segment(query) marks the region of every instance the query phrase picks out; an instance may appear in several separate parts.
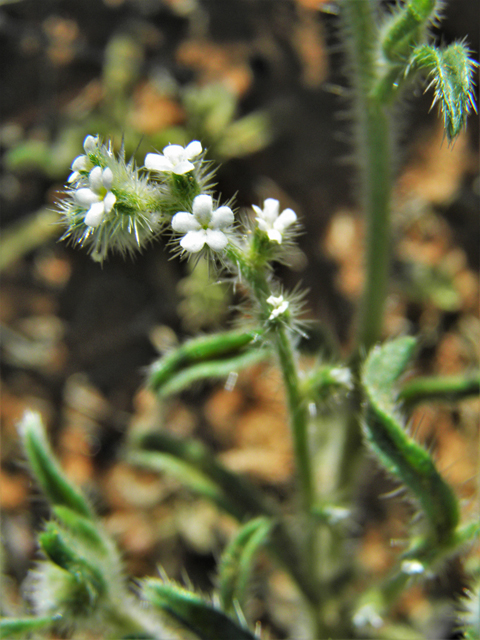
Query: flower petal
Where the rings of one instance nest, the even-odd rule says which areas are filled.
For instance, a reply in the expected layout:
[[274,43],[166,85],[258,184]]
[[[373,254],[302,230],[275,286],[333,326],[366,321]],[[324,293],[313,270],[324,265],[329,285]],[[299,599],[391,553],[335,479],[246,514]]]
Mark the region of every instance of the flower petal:
[[113,173],[111,169],[107,167],[103,171],[102,175],[102,179],[103,187],[105,187],[109,191],[113,183]]
[[107,215],[113,208],[116,201],[116,196],[110,191],[105,195],[104,202],[103,200],[105,212]]
[[89,160],[86,155],[81,155],[74,159],[71,166],[72,170],[78,172],[82,170],[87,170]]
[[80,188],[75,191],[75,198],[78,203],[82,205],[90,205],[93,203],[99,202],[101,199],[99,195],[95,193],[89,188]]
[[98,137],[96,136],[88,135],[84,140],[83,146],[86,153],[92,153],[95,149],[98,143]]
[[103,187],[103,169],[99,166],[95,166],[92,170],[89,175],[89,181],[90,189],[96,193],[99,193]]
[[150,153],[146,155],[144,165],[147,169],[161,172],[166,171],[172,171],[173,167],[172,163],[165,156],[158,154]]
[[174,230],[180,233],[187,233],[193,231],[199,230],[201,226],[194,216],[187,212],[179,212],[173,216],[171,223]]
[[87,226],[93,227],[97,227],[101,223],[105,213],[105,210],[103,202],[98,202],[93,204],[92,204],[85,217],[84,221]]
[[190,231],[181,239],[180,244],[185,250],[192,253],[196,253],[200,251],[203,247],[206,241],[206,234],[205,230],[201,229],[196,231]]
[[163,149],[163,153],[166,158],[174,165],[178,163],[183,160],[185,156],[185,152],[184,148],[180,145],[172,144],[174,145],[169,145]]
[[223,250],[228,243],[228,239],[226,235],[222,231],[215,229],[206,229],[206,242],[211,249],[215,251],[219,251]]
[[193,170],[195,168],[194,164],[187,160],[184,160],[174,164],[173,169],[173,173],[174,173],[178,175],[183,175],[188,172]]
[[272,242],[276,242],[279,244],[283,243],[282,242],[282,234],[276,229],[269,229],[267,233],[268,237]]
[[259,207],[256,205],[252,205],[252,207],[256,214],[256,217],[262,217],[263,215],[263,210]]
[[232,225],[234,221],[234,215],[231,209],[227,206],[222,206],[212,212],[211,219],[210,227],[213,229],[223,229]]
[[272,224],[277,218],[279,214],[279,201],[273,198],[269,198],[264,201],[264,206],[263,213],[262,217],[268,222]]
[[202,147],[201,143],[197,140],[195,140],[191,142],[185,147],[185,157],[190,160],[195,157],[199,155],[202,151]]
[[274,223],[274,228],[282,232],[297,220],[297,216],[293,210],[288,208],[284,210]]
[[198,221],[202,226],[208,225],[211,219],[212,215],[213,203],[212,196],[203,194],[195,197],[194,199],[192,207],[193,214]]

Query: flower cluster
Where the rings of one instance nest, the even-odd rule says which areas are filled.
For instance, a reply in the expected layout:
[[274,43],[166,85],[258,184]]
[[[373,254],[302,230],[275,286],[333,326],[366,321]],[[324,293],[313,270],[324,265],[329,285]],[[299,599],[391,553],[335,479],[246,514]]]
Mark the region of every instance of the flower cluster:
[[66,229],[62,239],[66,239],[89,250],[94,260],[103,262],[111,251],[134,254],[157,236],[164,222],[161,211],[161,204],[158,192],[140,172],[132,161],[126,162],[123,151],[116,157],[110,147],[102,143],[98,136],[86,136],[84,143],[85,154],[77,157],[73,162],[65,198],[59,203]]
[[[139,170],[132,161],[126,163],[123,151],[118,156],[114,156],[110,145],[105,145],[98,136],[88,135],[84,141],[84,153],[73,160],[69,177],[67,196],[60,204],[67,229],[63,237],[88,248],[96,261],[103,261],[111,251],[133,253],[158,236],[163,229],[173,232],[178,247],[187,256],[206,251],[218,256],[227,249],[229,243],[248,253],[248,243],[253,242],[259,251],[265,253],[264,261],[281,259],[280,246],[292,237],[297,219],[295,212],[289,208],[280,212],[279,201],[271,198],[264,200],[263,210],[254,204],[256,230],[254,234],[241,236],[235,231],[233,210],[213,200],[211,193],[210,177],[200,141],[194,140],[185,146],[169,143],[161,153],[147,153],[143,167]],[[271,319],[284,315],[289,303],[273,296],[269,302],[272,306]],[[254,236],[262,240],[255,244]]]

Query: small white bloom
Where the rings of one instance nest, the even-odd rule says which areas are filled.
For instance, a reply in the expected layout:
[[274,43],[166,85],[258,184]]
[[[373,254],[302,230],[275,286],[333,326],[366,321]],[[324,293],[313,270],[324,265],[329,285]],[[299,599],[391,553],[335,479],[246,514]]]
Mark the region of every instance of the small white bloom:
[[272,320],[285,313],[289,306],[289,302],[281,295],[277,297],[272,295],[267,299],[267,303],[273,308],[268,319]]
[[194,164],[190,161],[202,152],[202,146],[200,142],[195,140],[189,143],[185,148],[179,145],[169,145],[163,149],[163,155],[159,154],[149,153],[145,158],[145,167],[148,169],[161,172],[171,172],[178,175],[182,175],[194,169]]
[[404,560],[401,565],[401,571],[409,575],[421,574],[425,572],[425,567],[420,561],[416,560]]
[[363,628],[361,627],[371,626],[375,629],[379,629],[383,624],[383,620],[378,613],[372,604],[365,604],[356,612],[353,618],[353,624],[357,627]]
[[273,198],[269,198],[264,201],[264,206],[263,210],[259,207],[253,204],[253,208],[257,215],[256,219],[259,229],[266,232],[271,241],[281,244],[283,239],[283,235],[288,227],[292,225],[297,219],[295,212],[291,209],[286,209],[279,215],[279,201]]
[[338,367],[330,370],[330,376],[333,380],[349,389],[353,388],[352,374],[349,368],[345,367]]
[[111,211],[116,201],[116,197],[110,190],[113,183],[113,174],[110,168],[103,169],[97,165],[89,174],[89,188],[79,188],[75,193],[76,201],[80,204],[89,207],[84,219],[85,224],[90,227],[96,227],[102,222],[105,215]]
[[88,156],[88,154],[94,151],[98,144],[98,137],[89,135],[85,139],[83,145],[86,155],[81,155],[74,159],[71,166],[72,172],[67,181],[69,183],[73,182],[81,176],[80,171],[88,171],[94,167]]
[[199,195],[194,198],[192,209],[193,213],[179,212],[172,219],[172,227],[175,231],[185,234],[180,243],[183,249],[191,253],[197,253],[207,244],[213,251],[222,251],[229,241],[226,233],[234,222],[234,214],[228,206],[222,206],[213,211],[213,201],[211,195]]

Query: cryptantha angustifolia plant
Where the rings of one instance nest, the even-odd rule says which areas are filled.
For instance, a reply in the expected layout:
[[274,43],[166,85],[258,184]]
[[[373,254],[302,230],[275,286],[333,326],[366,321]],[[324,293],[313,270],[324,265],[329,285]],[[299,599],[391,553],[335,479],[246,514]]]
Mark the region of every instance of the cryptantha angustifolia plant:
[[[127,458],[132,464],[174,475],[190,488],[238,521],[240,527],[220,559],[213,597],[194,592],[164,577],[148,578],[133,588],[124,576],[120,556],[83,494],[70,483],[52,456],[38,415],[27,413],[19,428],[31,470],[52,506],[52,517],[37,538],[43,557],[27,580],[32,616],[1,621],[1,637],[26,636],[32,631],[60,628],[64,633],[93,628],[107,637],[166,639],[179,637],[255,639],[255,620],[249,620],[249,587],[259,553],[264,550],[291,576],[303,601],[311,638],[399,637],[400,627],[386,623],[389,608],[411,581],[435,574],[445,559],[459,553],[479,536],[479,522],[462,522],[457,496],[439,471],[431,454],[411,437],[403,412],[418,402],[440,398],[458,399],[479,393],[479,374],[449,378],[417,378],[404,383],[401,376],[414,355],[415,339],[406,337],[380,344],[391,254],[390,217],[395,141],[392,129],[399,98],[414,78],[422,74],[434,91],[434,101],[440,108],[448,141],[453,142],[474,106],[472,77],[475,65],[465,44],[459,41],[443,48],[432,44],[428,27],[438,18],[440,3],[429,0],[409,0],[382,12],[378,3],[367,0],[343,0],[339,6],[354,99],[354,118],[361,187],[367,224],[365,289],[360,309],[356,341],[345,363],[319,360],[308,368],[300,362],[298,343],[307,333],[301,317],[305,298],[299,290],[287,291],[275,277],[275,263],[288,262],[300,227],[296,212],[270,197],[240,218],[232,201],[223,202],[214,192],[211,166],[199,141],[165,147],[162,153],[148,153],[141,168],[94,135],[84,140],[84,153],[76,158],[60,208],[65,229],[64,238],[88,250],[94,260],[103,263],[111,253],[132,254],[164,236],[174,256],[196,261],[202,255],[213,273],[224,274],[245,292],[240,329],[194,338],[172,350],[150,366],[147,384],[163,400],[199,381],[227,377],[256,362],[273,360],[282,374],[291,430],[297,487],[296,511],[285,516],[279,505],[244,478],[225,467],[201,441],[177,439],[163,429],[134,434],[127,446]],[[406,489],[423,523],[411,528],[405,548],[391,574],[379,584],[367,584],[352,561],[352,539],[347,537],[357,462],[364,452],[358,445],[361,429],[373,457]],[[320,406],[338,414],[335,431],[339,443],[328,462],[338,480],[326,497],[318,483],[317,467],[322,463],[322,451],[314,435],[320,426],[314,415]],[[476,583],[466,593],[458,620],[469,640],[479,612],[471,604],[479,590]],[[408,626],[412,639],[421,632]]]

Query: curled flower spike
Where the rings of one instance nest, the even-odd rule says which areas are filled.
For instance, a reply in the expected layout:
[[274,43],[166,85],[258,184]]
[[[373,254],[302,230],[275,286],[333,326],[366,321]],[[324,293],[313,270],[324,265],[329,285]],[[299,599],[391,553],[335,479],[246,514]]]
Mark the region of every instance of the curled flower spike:
[[263,210],[259,207],[253,204],[253,208],[257,215],[256,219],[259,230],[266,232],[270,241],[281,244],[283,240],[285,232],[289,226],[296,222],[297,217],[294,211],[290,208],[286,209],[279,215],[279,201],[273,198],[269,198],[264,201],[264,206]]
[[289,306],[289,302],[281,295],[277,297],[272,295],[268,298],[266,302],[272,307],[272,310],[269,317],[269,320],[273,320],[286,312]]
[[169,145],[165,147],[162,154],[149,153],[145,158],[145,168],[160,172],[170,172],[178,175],[182,175],[191,171],[195,168],[191,160],[199,155],[202,151],[202,146],[200,142],[195,140],[189,143],[185,148],[179,145]]
[[228,243],[227,233],[234,221],[234,214],[228,206],[222,206],[213,211],[213,201],[211,195],[199,195],[194,198],[192,208],[193,213],[179,212],[172,219],[172,228],[179,233],[185,234],[179,243],[184,250],[191,253],[197,253],[207,244],[213,251],[222,251]]
[[80,205],[89,206],[84,221],[87,226],[92,227],[96,227],[102,222],[105,215],[111,211],[116,201],[116,197],[110,190],[113,183],[113,174],[110,168],[103,169],[97,165],[89,174],[89,188],[81,188],[76,191],[75,198]]
[[74,159],[71,166],[72,172],[68,179],[68,183],[76,181],[81,175],[80,171],[90,171],[94,166],[89,157],[88,154],[94,151],[98,144],[98,137],[89,135],[85,139],[83,145],[85,151],[85,155],[81,155]]

